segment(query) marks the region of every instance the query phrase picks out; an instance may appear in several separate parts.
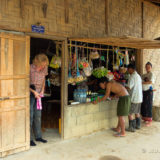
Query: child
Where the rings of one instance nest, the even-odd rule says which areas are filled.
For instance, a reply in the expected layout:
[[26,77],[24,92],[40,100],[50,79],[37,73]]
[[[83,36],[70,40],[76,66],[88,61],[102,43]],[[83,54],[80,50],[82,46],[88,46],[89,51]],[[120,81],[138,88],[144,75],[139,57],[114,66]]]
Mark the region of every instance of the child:
[[131,101],[130,103],[130,97],[125,87],[124,87],[120,84],[116,82],[112,81],[109,82],[106,78],[102,78],[99,80],[99,84],[102,89],[106,89],[106,93],[104,97],[94,102],[96,104],[98,102],[100,102],[106,100],[108,98],[109,98],[111,92],[113,92],[117,97],[118,95],[119,99],[117,107],[118,124],[116,128],[115,128],[112,130],[118,133],[114,135],[117,137],[124,137],[126,135],[125,132],[125,123],[124,116],[128,116],[129,114]]

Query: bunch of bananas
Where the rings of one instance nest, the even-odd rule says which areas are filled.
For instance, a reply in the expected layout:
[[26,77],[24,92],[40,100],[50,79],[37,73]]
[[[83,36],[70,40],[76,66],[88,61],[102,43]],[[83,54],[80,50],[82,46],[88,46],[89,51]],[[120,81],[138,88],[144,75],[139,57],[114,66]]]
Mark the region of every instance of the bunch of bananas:
[[74,83],[75,79],[74,81],[74,78],[70,77],[72,78],[68,78],[68,83]]

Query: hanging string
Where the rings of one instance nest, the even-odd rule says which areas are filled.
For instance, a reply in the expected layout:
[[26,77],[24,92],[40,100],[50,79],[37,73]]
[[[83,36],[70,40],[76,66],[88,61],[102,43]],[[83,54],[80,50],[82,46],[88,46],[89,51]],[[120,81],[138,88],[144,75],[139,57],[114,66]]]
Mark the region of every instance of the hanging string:
[[114,46],[113,48],[113,67],[114,65]]
[[[107,49],[107,53],[106,62],[106,67],[108,70],[108,60],[109,56],[108,58],[109,52],[109,50],[108,51]],[[108,50],[109,48],[109,47],[108,45]]]
[[72,48],[71,43],[72,45],[71,39],[70,42],[70,58],[72,63]]
[[89,59],[88,47],[88,42],[87,45],[87,59]]
[[[100,56],[99,61],[99,68],[101,65],[101,49],[100,51],[99,54],[100,52],[99,58]],[[101,43],[100,45],[100,50],[101,48]]]

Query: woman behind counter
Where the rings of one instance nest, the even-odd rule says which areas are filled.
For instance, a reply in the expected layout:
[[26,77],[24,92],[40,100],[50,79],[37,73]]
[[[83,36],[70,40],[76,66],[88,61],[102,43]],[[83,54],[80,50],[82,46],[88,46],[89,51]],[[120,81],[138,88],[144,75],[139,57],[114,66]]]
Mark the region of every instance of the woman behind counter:
[[145,125],[149,126],[151,125],[152,119],[152,112],[153,96],[153,89],[154,77],[152,71],[151,73],[152,68],[152,64],[149,62],[145,65],[146,71],[147,73],[143,75],[142,74],[142,78],[143,82],[142,81],[143,87],[143,102],[141,108],[141,112],[142,118],[147,124]]
[[42,138],[41,127],[41,109],[37,108],[37,99],[42,98],[40,97],[44,94],[45,82],[45,77],[48,73],[48,59],[46,55],[44,54],[39,54],[37,55],[36,55],[33,61],[33,64],[31,64],[30,69],[30,93],[31,91],[30,98],[30,145],[32,146],[36,146],[33,139],[33,130],[35,135],[36,141],[38,141],[44,143],[48,142]]

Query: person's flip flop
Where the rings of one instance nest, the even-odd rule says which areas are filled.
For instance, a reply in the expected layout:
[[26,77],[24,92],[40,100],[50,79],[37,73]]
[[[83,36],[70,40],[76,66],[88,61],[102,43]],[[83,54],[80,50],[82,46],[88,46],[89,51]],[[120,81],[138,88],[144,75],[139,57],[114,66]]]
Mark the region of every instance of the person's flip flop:
[[153,124],[149,123],[146,123],[145,126],[147,127],[149,127]]
[[125,135],[120,134],[122,133],[118,133],[113,136],[118,137],[125,137]]
[[119,133],[116,129],[117,128],[111,128],[112,131]]

